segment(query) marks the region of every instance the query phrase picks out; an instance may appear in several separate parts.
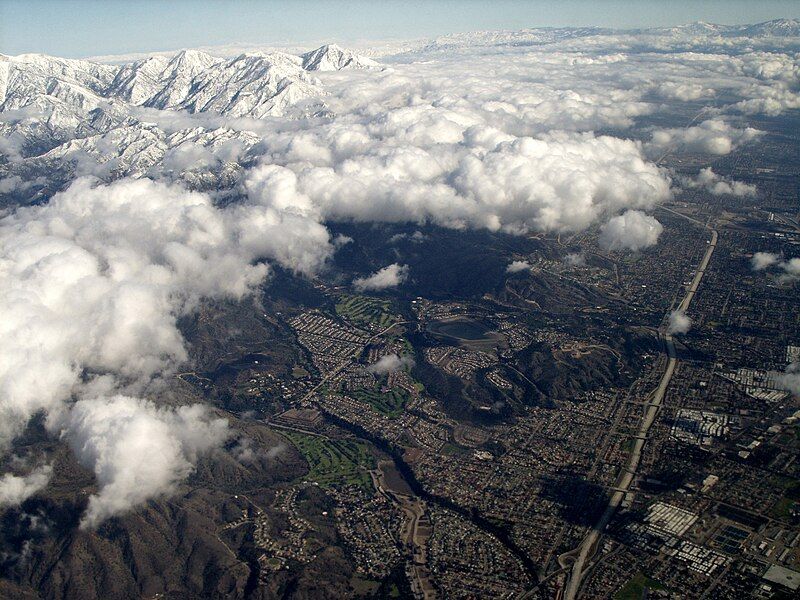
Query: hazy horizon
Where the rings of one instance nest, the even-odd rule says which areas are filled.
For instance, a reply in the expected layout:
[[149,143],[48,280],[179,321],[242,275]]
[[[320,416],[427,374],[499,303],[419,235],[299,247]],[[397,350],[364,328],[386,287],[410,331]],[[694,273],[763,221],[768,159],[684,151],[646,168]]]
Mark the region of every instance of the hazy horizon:
[[0,5],[0,52],[12,55],[35,52],[73,58],[170,51],[186,48],[232,45],[298,45],[320,41],[346,42],[422,38],[479,30],[510,30],[539,27],[597,26],[624,29],[642,27],[673,26],[696,21],[733,25],[762,22],[770,19],[800,17],[800,4],[793,2],[774,0],[754,4],[740,0],[695,2],[682,0],[668,3],[622,0],[599,2],[568,0],[554,4],[550,2],[501,0],[488,4],[480,2],[456,2],[452,0],[368,3],[362,0],[299,2],[238,0],[233,2],[179,0],[171,3],[151,1],[132,3],[90,0],[39,1],[1,0]]

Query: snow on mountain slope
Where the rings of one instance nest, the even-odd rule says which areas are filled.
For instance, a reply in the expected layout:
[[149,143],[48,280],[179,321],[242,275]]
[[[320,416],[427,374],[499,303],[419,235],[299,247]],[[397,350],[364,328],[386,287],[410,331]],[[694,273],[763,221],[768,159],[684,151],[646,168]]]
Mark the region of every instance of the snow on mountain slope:
[[106,96],[113,96],[135,104],[140,104],[146,101],[161,89],[160,85],[161,75],[169,62],[167,58],[160,56],[155,56],[146,59],[122,66],[112,82],[106,91]]
[[37,174],[46,172],[52,180],[65,182],[77,176],[91,175],[107,181],[122,177],[158,176],[168,172],[172,179],[187,179],[189,183],[205,182],[206,185],[219,184],[219,177],[229,177],[240,169],[236,163],[261,139],[253,134],[224,128],[209,130],[200,127],[178,131],[168,135],[156,125],[134,121],[102,133],[71,140],[43,154],[22,160],[13,167],[12,175],[28,179]]
[[303,68],[309,71],[336,71],[344,69],[361,69],[376,68],[380,66],[377,62],[344,49],[334,44],[330,44],[321,47],[313,51],[301,55]]
[[149,102],[145,105],[157,108],[178,108],[193,112],[214,112],[229,116],[261,118],[267,116],[283,116],[289,106],[307,98],[324,96],[325,92],[320,82],[301,67],[297,58],[279,53],[269,54],[244,54],[202,72],[193,80],[188,95],[176,105],[160,105]]
[[132,104],[162,109],[182,109],[191,112],[212,111],[235,117],[283,116],[290,106],[308,98],[324,96],[325,92],[320,82],[307,72],[353,68],[366,68],[377,66],[375,62],[332,45],[322,47],[301,57],[279,52],[242,54],[229,60],[220,59],[196,50],[184,50],[171,58],[155,56],[120,66],[113,66],[32,54],[11,57],[0,55],[0,111],[5,112],[35,105],[48,112],[52,107],[47,103],[57,104],[54,99],[75,110],[74,119],[81,120],[86,112],[96,109],[107,100],[116,99]]
[[172,58],[161,73],[162,89],[148,99],[147,105],[157,107],[168,107],[177,105],[187,97],[196,77],[213,66],[219,64],[220,60],[208,54],[194,50],[184,50]]
[[[306,62],[310,70],[328,70],[371,67],[376,63],[335,46],[325,46],[302,57],[281,52],[242,54],[231,59],[218,58],[197,50],[184,50],[171,57],[157,55],[131,63],[114,66],[33,54],[12,57],[0,54],[0,132],[2,153],[12,158],[42,155],[74,139],[100,137],[118,127],[138,127],[134,107],[140,106],[162,110],[182,110],[190,113],[211,112],[225,116],[257,118],[287,116],[300,104],[295,116],[329,114],[322,99],[327,94],[320,81],[304,68]],[[106,141],[125,145],[131,141],[130,136],[110,136]],[[136,161],[122,160],[121,164],[136,165]]]
[[0,55],[0,111],[8,111],[26,106],[37,96],[50,95],[84,108],[90,104],[96,104],[104,89],[113,78],[117,68],[84,61],[59,58],[36,54],[27,54],[13,57]]
[[800,37],[800,19],[778,19],[740,28],[740,35],[752,37]]

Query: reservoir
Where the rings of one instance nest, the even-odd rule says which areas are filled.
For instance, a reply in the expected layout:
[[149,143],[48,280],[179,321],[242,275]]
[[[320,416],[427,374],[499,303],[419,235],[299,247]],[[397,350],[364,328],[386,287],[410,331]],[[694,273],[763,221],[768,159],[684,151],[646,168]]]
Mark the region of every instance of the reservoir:
[[457,319],[434,321],[428,324],[428,331],[436,336],[450,338],[461,341],[478,341],[490,339],[490,335],[491,331],[489,327],[480,322],[464,318]]

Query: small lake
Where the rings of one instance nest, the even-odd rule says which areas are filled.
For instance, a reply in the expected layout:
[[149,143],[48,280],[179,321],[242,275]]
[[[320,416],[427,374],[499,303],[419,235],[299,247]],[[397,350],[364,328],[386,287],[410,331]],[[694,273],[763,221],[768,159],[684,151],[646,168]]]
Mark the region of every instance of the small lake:
[[455,320],[438,321],[434,321],[428,324],[428,329],[432,334],[447,337],[468,341],[478,341],[490,338],[491,329],[480,322],[467,319],[453,319]]

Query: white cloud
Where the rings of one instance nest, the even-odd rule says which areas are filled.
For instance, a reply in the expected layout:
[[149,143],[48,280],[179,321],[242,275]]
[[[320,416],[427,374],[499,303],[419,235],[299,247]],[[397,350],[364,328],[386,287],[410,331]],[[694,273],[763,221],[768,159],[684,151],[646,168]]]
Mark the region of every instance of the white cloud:
[[685,178],[683,180],[684,185],[689,188],[695,188],[699,187],[705,189],[713,195],[731,195],[737,197],[757,197],[757,189],[755,185],[747,184],[746,183],[725,178],[713,172],[712,168],[708,167],[701,169],[697,176],[694,180]]
[[656,92],[660,97],[670,100],[691,101],[713,97],[715,92],[714,90],[699,83],[688,81],[668,81],[660,84],[656,87]]
[[34,468],[28,475],[20,476],[9,473],[6,473],[0,480],[0,507],[7,506],[18,506],[25,500],[46,486],[49,481],[52,474],[52,468],[48,465]]
[[755,252],[751,260],[752,269],[756,271],[764,270],[773,265],[777,264],[780,260],[779,255],[773,253],[763,252]]
[[788,261],[781,262],[780,266],[784,271],[780,278],[781,282],[792,283],[800,279],[800,258],[793,258]]
[[[185,419],[189,407],[170,414],[133,398],[110,400],[120,393],[139,395],[157,389],[158,379],[188,358],[176,319],[194,309],[201,297],[241,298],[262,282],[270,270],[260,259],[268,259],[300,272],[312,272],[320,267],[332,250],[327,230],[313,219],[250,203],[217,208],[207,195],[147,180],[122,180],[108,186],[82,178],[43,206],[23,208],[0,220],[0,337],[0,443],[6,449],[36,412],[45,411],[51,431],[63,434],[70,444],[88,444],[97,452],[114,452],[99,457],[75,447],[80,460],[95,471],[102,488],[87,517],[91,523],[133,504],[140,495],[148,497],[186,472],[196,453],[187,449],[185,437],[197,427]],[[135,440],[138,452],[145,453],[148,442],[162,456],[162,474],[138,492],[122,490],[131,471],[121,463],[126,447],[110,444],[103,430],[124,439],[123,428],[132,423],[142,429]],[[169,447],[162,433],[172,430],[173,438]],[[73,409],[68,402],[74,396],[80,400]],[[104,430],[95,421],[101,413]]]
[[333,245],[337,249],[346,245],[353,242],[353,238],[342,234],[338,234],[332,241]]
[[664,227],[654,218],[639,211],[630,210],[621,215],[614,217],[601,227],[599,241],[602,246],[609,250],[617,250],[628,249],[636,251],[655,245]]
[[754,271],[766,270],[774,265],[782,271],[779,277],[779,281],[783,283],[793,283],[800,278],[800,257],[796,257],[788,260],[781,260],[779,254],[763,252],[756,252],[751,259],[751,265]]
[[237,441],[230,451],[237,461],[245,465],[251,465],[266,462],[274,459],[285,452],[288,448],[287,444],[281,443],[266,449],[259,447],[252,438],[242,436]]
[[506,271],[508,273],[515,273],[530,269],[531,265],[528,261],[522,260],[514,260],[507,266]]
[[656,153],[672,150],[683,152],[694,152],[715,155],[726,155],[739,146],[757,138],[763,133],[753,128],[738,129],[730,125],[721,119],[709,119],[697,125],[682,129],[664,129],[653,132],[648,148],[651,152]]
[[378,361],[377,361],[365,369],[371,373],[378,375],[385,375],[414,365],[414,359],[410,356],[400,356],[396,354],[383,355]]
[[193,471],[197,455],[221,444],[229,434],[226,420],[213,418],[203,405],[182,406],[176,409],[161,407],[140,399],[120,395],[107,398],[89,399],[78,401],[67,414],[56,417],[51,426],[61,431],[82,464],[89,466],[94,470],[100,490],[90,497],[88,509],[82,520],[82,526],[92,528],[111,516],[124,513],[146,500],[174,491],[175,487]]
[[409,272],[409,267],[405,265],[401,265],[394,263],[365,278],[357,278],[353,281],[353,285],[357,290],[363,291],[381,290],[396,287],[402,283],[407,279]]
[[688,332],[692,325],[692,320],[686,315],[685,311],[679,309],[671,312],[668,321],[668,333],[673,334],[684,334]]

